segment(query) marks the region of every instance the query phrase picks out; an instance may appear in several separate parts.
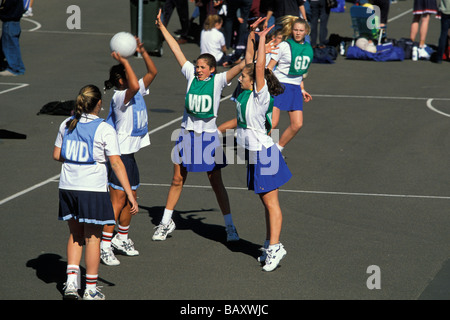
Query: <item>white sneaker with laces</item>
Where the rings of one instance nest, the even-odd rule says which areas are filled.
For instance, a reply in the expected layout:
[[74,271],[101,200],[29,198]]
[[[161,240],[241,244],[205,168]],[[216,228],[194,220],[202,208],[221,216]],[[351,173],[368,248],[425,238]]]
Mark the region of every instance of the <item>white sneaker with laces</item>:
[[63,299],[66,300],[78,300],[80,297],[78,293],[78,287],[76,283],[74,282],[69,282],[64,284],[65,285],[63,289],[64,291],[64,295]]
[[113,238],[111,242],[111,245],[116,249],[128,256],[135,256],[139,255],[139,251],[135,250],[133,241],[129,238],[126,240],[119,239],[117,233]]
[[174,231],[175,229],[175,224],[172,218],[168,224],[164,224],[160,223],[159,225],[155,227],[156,230],[153,236],[152,235],[152,240],[157,241],[163,241],[166,239],[167,235]]
[[116,258],[111,247],[107,247],[109,248],[101,248],[101,261],[106,265],[111,266],[115,266],[120,265],[120,261]]
[[100,292],[100,288],[98,287],[97,287],[93,290],[87,289],[84,291],[83,300],[105,300],[105,296],[104,294]]
[[265,264],[263,268],[264,271],[268,271],[268,272],[272,271],[276,269],[280,262],[285,256],[287,252],[284,248],[284,247],[280,242],[279,244],[269,246],[269,247],[270,248],[266,249],[267,256],[265,260]]
[[226,226],[227,242],[239,241],[240,239],[237,232],[236,228],[232,225],[228,225]]

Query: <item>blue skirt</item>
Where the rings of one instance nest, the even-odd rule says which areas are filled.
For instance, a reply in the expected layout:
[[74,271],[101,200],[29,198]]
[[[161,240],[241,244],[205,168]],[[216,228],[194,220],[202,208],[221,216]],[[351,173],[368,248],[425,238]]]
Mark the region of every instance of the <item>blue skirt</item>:
[[246,157],[248,162],[247,167],[247,184],[248,190],[253,190],[256,194],[269,192],[278,188],[287,182],[288,182],[292,175],[277,146],[275,144],[268,149],[264,148],[260,151],[246,151]]
[[115,225],[115,218],[110,196],[108,192],[103,192],[83,191],[59,189],[59,212],[58,219],[66,221],[72,219],[74,219],[81,223],[87,223],[99,225]]
[[[126,154],[119,156],[124,164],[127,174],[130,185],[132,190],[137,190],[140,184],[140,179],[139,170],[135,159],[134,154]],[[109,162],[107,163],[108,173],[108,182],[111,187],[115,189],[124,191],[123,187],[113,171]]]
[[300,85],[296,85],[285,83],[281,83],[286,87],[283,93],[274,97],[274,106],[281,110],[286,111],[303,111],[303,98],[302,91]]
[[227,165],[225,155],[217,132],[212,133],[204,132],[200,134],[193,131],[189,131],[182,129],[182,130],[178,138],[172,151],[172,161],[176,164],[180,164],[184,166],[188,172],[208,172],[220,169]]

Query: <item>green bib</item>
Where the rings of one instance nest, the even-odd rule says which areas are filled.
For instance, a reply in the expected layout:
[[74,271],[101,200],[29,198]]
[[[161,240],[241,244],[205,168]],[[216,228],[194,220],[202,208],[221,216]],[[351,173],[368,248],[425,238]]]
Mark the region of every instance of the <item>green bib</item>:
[[214,74],[209,81],[203,81],[199,80],[195,77],[191,84],[185,99],[185,106],[187,113],[196,117],[201,118],[210,118],[215,116],[214,113]]
[[290,45],[291,53],[291,63],[289,71],[289,75],[293,75],[298,76],[307,73],[309,66],[313,59],[313,50],[310,44],[306,42],[302,44],[295,42],[291,37],[285,41]]
[[272,129],[272,115],[274,103],[274,99],[271,95],[270,100],[270,102],[268,110],[265,115],[266,119],[265,125],[266,131],[268,134]]
[[[251,90],[245,90],[236,98],[237,118],[237,126],[243,128],[247,128],[246,111],[247,113],[247,104],[250,96],[252,92]],[[274,99],[271,95],[269,107],[265,115],[266,120],[265,124],[267,134],[272,130],[272,116],[274,101]]]
[[247,128],[246,115],[247,106],[248,100],[252,92],[251,90],[245,90],[237,97],[236,101],[237,117],[237,123],[238,127],[245,128]]

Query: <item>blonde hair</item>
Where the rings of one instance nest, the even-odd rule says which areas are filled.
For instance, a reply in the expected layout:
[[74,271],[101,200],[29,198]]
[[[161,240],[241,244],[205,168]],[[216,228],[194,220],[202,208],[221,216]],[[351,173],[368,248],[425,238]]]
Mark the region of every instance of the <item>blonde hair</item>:
[[81,117],[82,113],[90,113],[94,110],[98,103],[102,99],[102,95],[100,90],[97,86],[93,85],[87,85],[80,89],[80,90],[76,100],[74,118],[69,120],[66,124],[69,130],[69,131],[73,130],[76,126],[78,122]]
[[210,30],[214,28],[215,28],[216,23],[220,23],[224,21],[223,20],[219,15],[216,14],[212,15],[208,15],[204,23],[204,30]]
[[289,15],[282,17],[282,18],[280,22],[282,26],[281,32],[283,36],[283,40],[285,40],[292,35],[292,31],[294,26],[296,23],[300,23],[304,25],[305,26],[307,35],[309,35],[311,31],[311,29],[309,23],[305,20],[296,16]]

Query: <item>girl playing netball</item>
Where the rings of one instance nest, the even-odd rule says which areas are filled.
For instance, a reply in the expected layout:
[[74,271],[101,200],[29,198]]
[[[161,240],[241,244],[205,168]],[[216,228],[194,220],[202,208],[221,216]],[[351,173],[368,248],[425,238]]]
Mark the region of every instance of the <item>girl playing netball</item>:
[[[141,54],[147,69],[147,73],[139,81],[128,60],[113,52],[111,56],[120,63],[111,68],[109,80],[105,81],[105,89],[116,87],[110,105],[110,110],[107,120],[117,131],[122,161],[125,165],[135,198],[140,181],[138,168],[134,154],[144,147],[151,145],[148,133],[148,119],[147,108],[143,97],[148,94],[148,88],[158,73],[152,60],[140,40],[136,37],[137,47],[137,52]],[[111,200],[113,205],[116,220],[118,224],[118,232],[113,239],[114,226],[105,226],[101,245],[102,261],[108,265],[117,265],[121,263],[115,256],[111,247],[113,247],[128,256],[135,256],[140,253],[134,248],[134,243],[128,236],[131,219],[130,206],[123,188],[114,171],[110,171],[109,180]]]
[[246,59],[247,64],[243,70],[239,79],[243,91],[237,98],[237,143],[246,149],[247,167],[247,188],[258,194],[265,208],[266,230],[266,239],[262,249],[263,253],[257,260],[264,263],[263,271],[273,271],[278,265],[281,259],[286,255],[286,251],[280,241],[280,237],[282,225],[282,214],[278,197],[278,188],[289,180],[292,176],[279,150],[268,133],[271,129],[271,114],[273,103],[273,97],[283,93],[284,88],[270,70],[265,68],[265,36],[273,26],[258,33],[259,37],[258,53],[256,63],[252,63],[253,51],[253,46],[251,42],[255,36],[255,29],[251,28],[247,46]]
[[285,87],[284,93],[275,97],[273,112],[273,129],[278,126],[280,114],[280,110],[288,111],[290,120],[290,125],[282,134],[277,145],[281,151],[289,141],[291,141],[301,128],[303,124],[303,99],[306,103],[311,100],[311,95],[303,89],[303,77],[307,74],[310,64],[313,59],[313,50],[310,44],[305,41],[305,37],[310,33],[310,28],[308,23],[304,20],[295,16],[285,16],[281,22],[283,27],[282,32],[285,40],[279,44],[278,54],[271,56],[271,60],[268,65],[269,69],[274,70],[274,74]]
[[115,225],[114,213],[107,189],[107,170],[106,163],[109,161],[111,167],[124,189],[125,195],[130,204],[130,214],[138,213],[138,205],[132,193],[124,165],[120,158],[119,146],[115,130],[98,116],[101,109],[101,92],[96,86],[88,85],[81,89],[76,101],[75,115],[63,121],[60,127],[55,143],[53,154],[55,160],[63,162],[60,176],[59,189],[59,220],[68,221],[70,233],[67,248],[67,280],[64,290],[64,299],[78,299],[80,272],[79,267],[84,243],[86,247],[85,257],[86,269],[86,288],[82,299],[93,300],[103,300],[104,296],[98,289],[96,285],[100,260],[100,243],[103,225]]
[[206,172],[224,218],[227,236],[227,241],[235,241],[240,240],[232,219],[228,196],[222,180],[221,169],[226,165],[223,152],[220,148],[221,144],[218,137],[216,122],[221,93],[224,88],[243,68],[244,62],[232,68],[225,73],[216,74],[216,59],[210,54],[202,54],[197,58],[195,66],[187,60],[180,47],[162,23],[160,19],[161,12],[159,12],[156,22],[181,68],[182,73],[186,78],[188,84],[184,103],[185,107],[179,136],[172,154],[172,160],[174,164],[174,170],[173,177],[162,219],[151,239],[160,241],[166,239],[167,235],[175,229],[175,224],[172,219],[173,211],[180,197],[188,172]]

